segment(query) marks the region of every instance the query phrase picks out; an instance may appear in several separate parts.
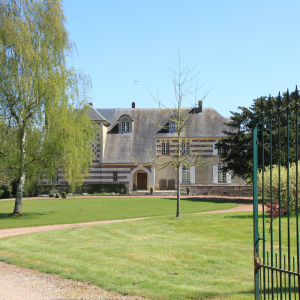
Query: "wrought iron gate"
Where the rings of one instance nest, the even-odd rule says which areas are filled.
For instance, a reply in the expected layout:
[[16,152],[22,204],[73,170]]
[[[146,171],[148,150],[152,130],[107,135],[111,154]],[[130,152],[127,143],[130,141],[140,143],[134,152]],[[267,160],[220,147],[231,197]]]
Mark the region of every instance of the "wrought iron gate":
[[[300,299],[299,246],[299,189],[298,185],[299,171],[299,126],[298,113],[300,106],[282,111],[272,109],[270,113],[259,116],[253,120],[253,195],[254,203],[253,218],[254,240],[254,259],[255,299]],[[262,214],[257,211],[260,204],[262,205]],[[271,106],[273,105],[271,99],[269,99]]]

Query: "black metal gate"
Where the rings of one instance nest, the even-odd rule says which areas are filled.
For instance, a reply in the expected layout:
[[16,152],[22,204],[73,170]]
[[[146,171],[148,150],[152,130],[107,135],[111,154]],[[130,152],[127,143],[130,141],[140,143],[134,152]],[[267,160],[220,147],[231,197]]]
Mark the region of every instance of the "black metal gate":
[[[298,113],[300,105],[283,111],[272,108],[269,114],[265,113],[253,120],[253,194],[254,202],[253,221],[254,237],[255,299],[300,299],[299,248],[299,186],[299,127]],[[270,96],[269,98],[270,107],[273,104]],[[262,206],[262,213],[257,209]]]

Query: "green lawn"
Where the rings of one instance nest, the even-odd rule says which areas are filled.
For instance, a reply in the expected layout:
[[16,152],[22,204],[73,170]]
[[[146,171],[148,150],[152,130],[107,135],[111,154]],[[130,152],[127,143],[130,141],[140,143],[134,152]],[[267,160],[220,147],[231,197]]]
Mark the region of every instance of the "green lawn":
[[[67,224],[71,223],[130,218],[160,216],[165,215],[175,216],[176,210],[176,199],[172,198],[150,198],[120,197],[112,197],[108,198],[78,198],[54,199],[23,200],[23,217],[11,217],[10,214],[13,210],[14,205],[14,201],[0,201],[0,229],[57,224]],[[237,205],[233,203],[229,203],[225,201],[204,199],[181,199],[181,210],[182,214],[215,210],[231,208]]]
[[199,215],[185,215],[181,220],[169,216],[159,217],[143,220],[121,223],[115,223],[44,232],[2,239],[0,245],[0,260],[24,267],[37,269],[47,273],[55,273],[67,278],[94,283],[108,290],[114,290],[124,294],[132,294],[144,296],[150,299],[229,299],[240,300],[253,299],[253,262],[252,213],[230,213]]

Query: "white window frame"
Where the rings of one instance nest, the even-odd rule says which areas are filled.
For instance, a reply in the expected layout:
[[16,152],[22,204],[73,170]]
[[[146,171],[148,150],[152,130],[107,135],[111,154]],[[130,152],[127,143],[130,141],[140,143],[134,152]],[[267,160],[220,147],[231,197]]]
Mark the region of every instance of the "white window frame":
[[186,167],[182,166],[182,182],[183,184],[187,183],[191,183],[191,175],[190,171],[191,171],[189,167]]
[[51,177],[48,181],[48,183],[59,183],[58,173],[55,175],[51,175]]
[[218,164],[214,164],[213,167],[213,183],[216,184],[230,184],[231,182],[231,173],[229,172],[223,172],[219,169],[225,165],[221,163]]
[[113,171],[113,182],[118,182],[118,172],[117,171]]
[[183,142],[182,145],[182,155],[189,155],[190,153],[190,142]]
[[222,167],[225,165],[219,164],[218,167],[218,183],[225,184],[223,183],[227,183],[227,173],[222,170]]
[[163,142],[162,145],[162,155],[170,155],[170,143],[168,142]]
[[121,132],[130,132],[130,122],[128,121],[122,121],[121,124]]
[[218,150],[219,149],[215,148],[215,146],[217,142],[214,142],[213,145],[213,155],[219,155]]

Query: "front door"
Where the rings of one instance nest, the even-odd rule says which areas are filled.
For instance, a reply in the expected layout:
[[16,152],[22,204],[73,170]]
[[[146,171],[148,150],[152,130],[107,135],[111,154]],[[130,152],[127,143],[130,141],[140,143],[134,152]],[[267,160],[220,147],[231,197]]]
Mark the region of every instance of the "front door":
[[147,189],[147,173],[138,173],[137,176],[137,183],[138,189]]

